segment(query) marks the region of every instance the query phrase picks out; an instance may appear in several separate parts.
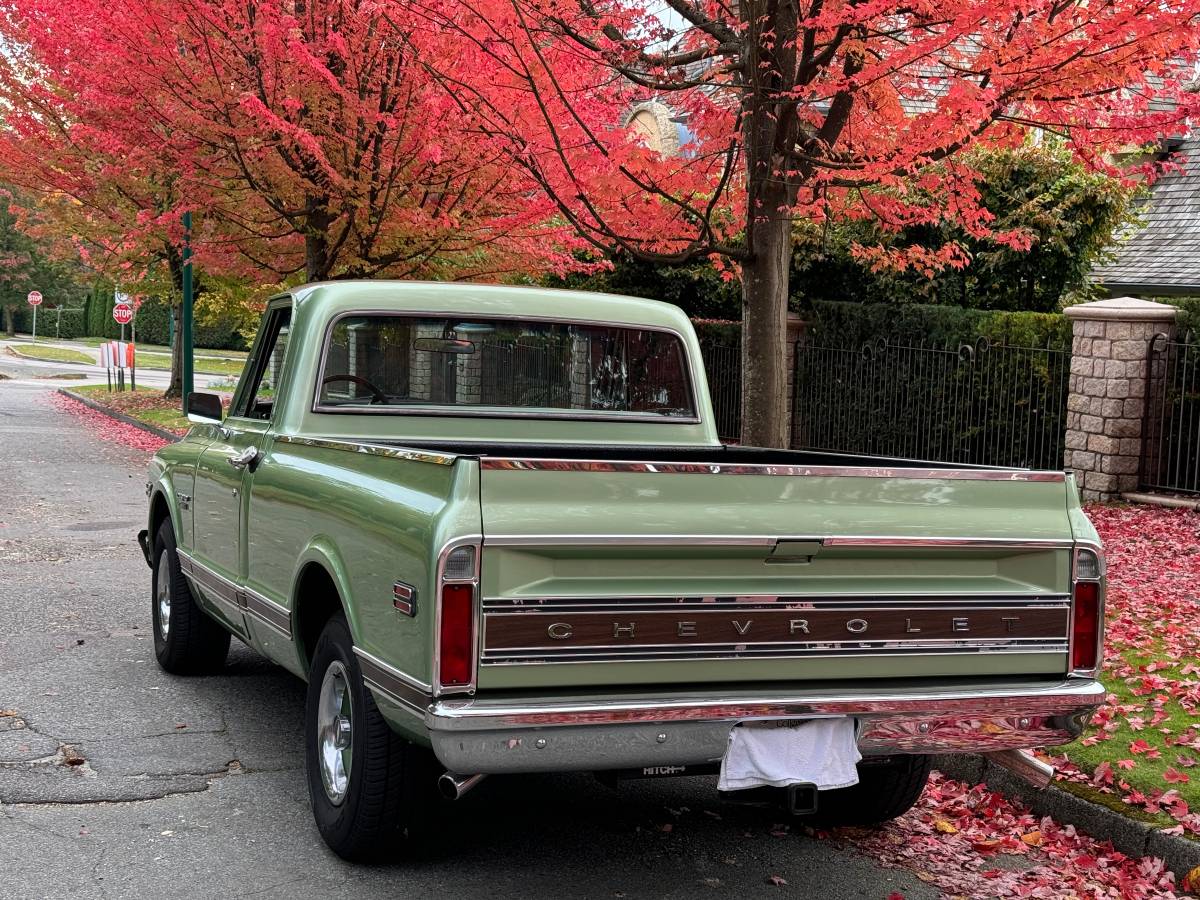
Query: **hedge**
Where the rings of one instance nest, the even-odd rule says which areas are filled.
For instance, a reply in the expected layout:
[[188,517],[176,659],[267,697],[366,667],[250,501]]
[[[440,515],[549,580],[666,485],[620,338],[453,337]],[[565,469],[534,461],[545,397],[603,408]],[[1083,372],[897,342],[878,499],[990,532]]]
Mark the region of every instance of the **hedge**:
[[913,304],[865,304],[831,301],[813,301],[809,315],[809,338],[822,346],[855,347],[882,338],[892,343],[941,347],[952,347],[973,343],[982,336],[994,343],[1018,346],[1069,350],[1071,346],[1071,328],[1069,320],[1059,313],[988,311],[956,307]]

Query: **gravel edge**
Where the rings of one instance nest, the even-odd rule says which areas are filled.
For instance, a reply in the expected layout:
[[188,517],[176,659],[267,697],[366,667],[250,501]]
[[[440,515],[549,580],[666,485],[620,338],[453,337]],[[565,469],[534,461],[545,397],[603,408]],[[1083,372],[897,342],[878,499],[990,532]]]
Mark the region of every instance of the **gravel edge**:
[[1134,858],[1149,856],[1161,858],[1174,874],[1179,885],[1188,872],[1200,865],[1200,843],[1180,836],[1164,834],[1159,827],[1134,820],[1106,807],[1087,800],[1053,785],[1041,790],[981,756],[972,754],[935,755],[934,767],[949,777],[972,784],[985,783],[990,789],[1026,804],[1035,814],[1052,816],[1059,823],[1072,825],[1095,839],[1110,841],[1117,851]]
[[66,388],[59,388],[58,393],[77,401],[94,410],[152,435],[171,442],[178,442],[182,436],[138,420],[90,399]]

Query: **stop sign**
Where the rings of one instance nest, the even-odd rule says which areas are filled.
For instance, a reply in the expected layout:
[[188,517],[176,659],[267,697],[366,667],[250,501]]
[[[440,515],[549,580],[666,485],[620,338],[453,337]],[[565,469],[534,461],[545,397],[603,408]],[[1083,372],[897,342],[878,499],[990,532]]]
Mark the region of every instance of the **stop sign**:
[[27,299],[28,304],[32,306],[37,306],[41,304],[43,300],[42,292],[35,290],[28,292]]
[[116,305],[113,310],[113,318],[118,324],[125,325],[130,323],[134,317],[134,311],[131,306],[123,305]]

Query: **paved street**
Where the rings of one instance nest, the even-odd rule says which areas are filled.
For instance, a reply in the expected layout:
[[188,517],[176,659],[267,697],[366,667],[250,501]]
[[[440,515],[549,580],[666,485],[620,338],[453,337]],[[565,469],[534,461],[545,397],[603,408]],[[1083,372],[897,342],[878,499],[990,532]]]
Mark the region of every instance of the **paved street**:
[[[71,379],[76,384],[105,383],[105,372],[97,365],[87,365],[65,362],[31,359],[19,356],[9,350],[10,345],[26,348],[31,347],[27,340],[12,340],[0,338],[0,371],[16,379],[60,378],[64,376],[84,375],[86,379]],[[138,368],[136,375],[139,386],[165,389],[169,383],[170,374],[168,370],[160,369]],[[194,377],[196,389],[201,390],[216,384],[228,384],[230,376],[208,375],[197,373]],[[63,347],[96,356],[97,351],[75,345],[56,343],[48,340],[47,345]],[[64,381],[68,387],[72,382]]]
[[[235,643],[224,675],[187,680],[163,674],[154,662],[149,624],[149,574],[133,539],[144,517],[144,453],[99,440],[47,401],[56,383],[12,378],[0,382],[0,563],[0,898],[113,897],[549,897],[784,896],[886,899],[894,891],[911,900],[938,895],[909,873],[885,869],[852,852],[796,834],[772,835],[778,816],[720,806],[707,779],[629,785],[614,793],[588,776],[491,779],[460,803],[461,816],[439,857],[375,867],[347,866],[324,848],[312,823],[304,784],[301,736],[302,683]],[[0,360],[0,373],[19,375],[8,359]]]

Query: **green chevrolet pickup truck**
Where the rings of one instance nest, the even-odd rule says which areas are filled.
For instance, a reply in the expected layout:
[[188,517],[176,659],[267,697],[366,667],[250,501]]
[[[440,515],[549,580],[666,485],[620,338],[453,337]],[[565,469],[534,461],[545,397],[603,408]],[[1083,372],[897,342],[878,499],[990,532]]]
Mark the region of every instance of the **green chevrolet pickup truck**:
[[271,300],[227,415],[214,395],[190,395],[188,436],[156,454],[148,476],[149,528],[138,536],[151,569],[155,656],[168,673],[209,673],[223,665],[231,634],[308,682],[305,733],[308,780],[316,824],[331,849],[349,859],[389,853],[421,837],[455,800],[487,775],[588,770],[607,778],[717,773],[730,795],[777,790],[795,812],[828,823],[872,823],[898,816],[920,797],[933,753],[983,752],[1034,780],[1048,778],[1046,766],[1020,749],[1062,744],[1076,737],[1104,694],[1095,678],[1101,655],[1104,590],[1103,555],[1070,474],[722,445],[717,438],[698,340],[680,309],[650,300],[520,287],[343,281],[307,286]]

